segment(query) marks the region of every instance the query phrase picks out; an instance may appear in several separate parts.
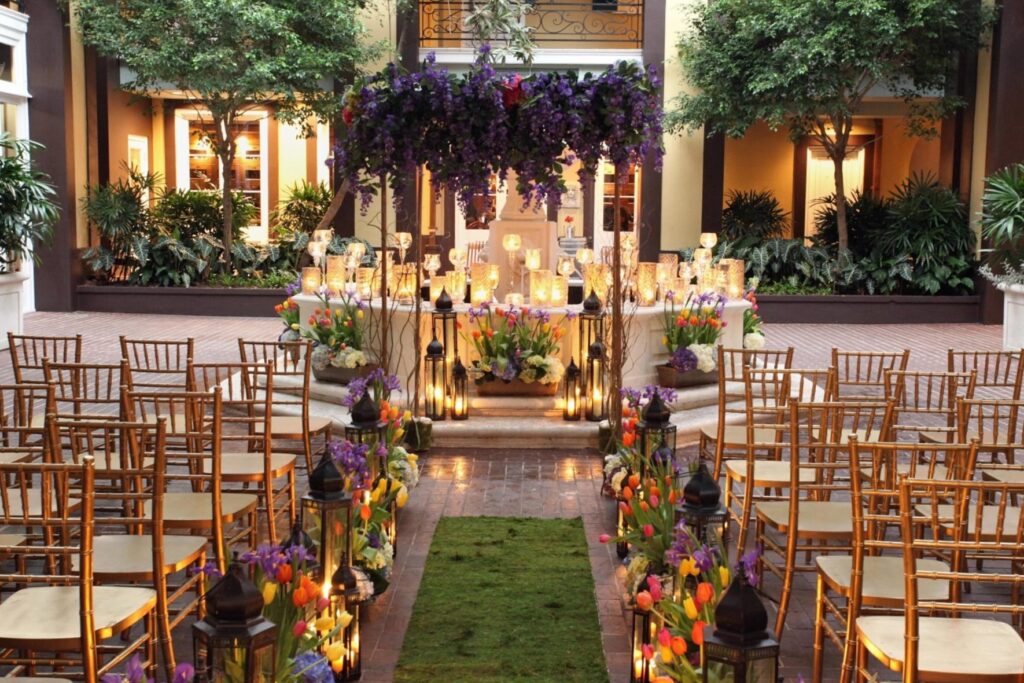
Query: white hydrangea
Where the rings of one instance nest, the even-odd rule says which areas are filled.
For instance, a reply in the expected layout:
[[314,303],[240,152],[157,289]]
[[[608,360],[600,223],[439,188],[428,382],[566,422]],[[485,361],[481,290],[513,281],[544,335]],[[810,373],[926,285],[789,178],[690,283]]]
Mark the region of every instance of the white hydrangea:
[[686,347],[697,357],[697,369],[703,372],[710,372],[714,370],[716,366],[716,360],[713,345],[707,344],[701,344],[695,343]]
[[625,469],[617,469],[610,479],[609,483],[612,489],[617,493],[621,491],[623,482],[625,479],[627,474]]
[[565,368],[559,359],[553,356],[546,359],[545,374],[540,378],[539,382],[543,384],[556,384],[561,381],[564,374]]
[[318,345],[312,350],[311,361],[312,367],[317,371],[322,371],[331,363],[331,359],[329,350],[326,346]]
[[623,466],[623,462],[622,457],[617,453],[605,456],[604,472],[607,477],[618,468]]
[[360,349],[346,348],[338,351],[331,360],[331,364],[336,367],[352,369],[366,365],[367,361],[365,354]]
[[743,346],[745,349],[756,350],[763,349],[766,344],[765,336],[759,332],[752,332],[745,335],[743,341]]

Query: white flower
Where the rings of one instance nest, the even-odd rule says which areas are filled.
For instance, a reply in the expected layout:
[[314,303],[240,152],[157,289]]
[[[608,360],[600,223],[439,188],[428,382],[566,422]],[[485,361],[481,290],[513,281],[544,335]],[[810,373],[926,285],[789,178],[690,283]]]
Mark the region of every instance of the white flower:
[[314,369],[318,371],[324,370],[332,361],[329,350],[326,346],[318,345],[312,350],[311,363]]
[[367,361],[365,354],[360,349],[346,348],[338,351],[331,360],[331,364],[336,367],[352,369],[366,365]]
[[621,492],[623,480],[626,478],[626,473],[625,469],[618,469],[611,477],[610,482],[609,480],[610,485],[615,492]]
[[703,372],[710,372],[714,370],[716,366],[716,360],[713,346],[709,344],[701,344],[695,343],[686,347],[697,357],[697,369]]
[[620,455],[616,453],[605,456],[604,474],[607,476],[623,465],[623,461]]
[[565,369],[561,362],[558,358],[551,356],[546,359],[545,374],[540,378],[539,382],[543,384],[555,384],[559,382],[564,374]]
[[765,336],[759,332],[752,332],[745,335],[743,341],[743,348],[753,350],[763,349],[766,343]]

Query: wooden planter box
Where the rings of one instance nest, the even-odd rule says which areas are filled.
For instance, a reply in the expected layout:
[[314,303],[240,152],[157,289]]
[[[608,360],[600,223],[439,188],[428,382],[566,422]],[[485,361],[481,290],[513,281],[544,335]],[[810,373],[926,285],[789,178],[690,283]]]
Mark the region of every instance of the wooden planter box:
[[204,286],[185,288],[82,284],[77,287],[77,309],[87,311],[146,314],[156,314],[252,317],[277,317],[273,307],[287,298],[284,289],[208,287]]
[[757,296],[761,314],[767,324],[778,323],[856,324],[920,324],[943,323],[978,323],[981,319],[980,297],[976,295],[956,296],[880,295],[766,295]]
[[477,394],[481,396],[552,396],[556,394],[559,387],[558,383],[541,384],[537,383],[526,383],[517,378],[509,382],[498,380],[488,381],[477,385]]

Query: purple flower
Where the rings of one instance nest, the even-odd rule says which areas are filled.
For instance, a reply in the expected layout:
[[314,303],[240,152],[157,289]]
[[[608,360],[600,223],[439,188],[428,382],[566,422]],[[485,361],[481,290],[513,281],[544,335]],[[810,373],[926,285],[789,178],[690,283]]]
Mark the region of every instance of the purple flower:
[[314,651],[309,651],[298,655],[294,658],[292,670],[294,674],[301,677],[302,683],[333,683],[334,677],[329,664],[325,657]]
[[711,569],[714,563],[714,557],[715,553],[705,545],[694,552],[693,556],[697,569],[703,572],[705,572]]
[[285,288],[286,296],[290,298],[291,297],[301,292],[301,278],[297,277],[296,280],[286,285]]
[[698,363],[698,359],[695,353],[688,348],[684,347],[679,347],[671,354],[669,362],[670,366],[678,372],[686,373],[697,369]]
[[762,551],[761,548],[755,548],[745,553],[740,559],[737,569],[742,570],[744,573],[748,582],[751,586],[756,586],[758,582],[757,565]]
[[365,481],[369,475],[369,470],[367,462],[368,444],[355,444],[344,440],[334,439],[327,444],[327,451],[343,475],[360,482]]
[[685,521],[681,521],[675,526],[672,544],[665,554],[665,562],[671,566],[677,568],[683,558],[691,556],[695,543],[690,533],[690,531]]
[[194,679],[195,671],[194,667],[188,663],[180,663],[175,668],[173,674],[172,683],[190,683]]
[[193,575],[201,572],[206,578],[219,579],[222,575],[215,560],[210,560],[203,566],[197,569],[190,569],[189,572]]

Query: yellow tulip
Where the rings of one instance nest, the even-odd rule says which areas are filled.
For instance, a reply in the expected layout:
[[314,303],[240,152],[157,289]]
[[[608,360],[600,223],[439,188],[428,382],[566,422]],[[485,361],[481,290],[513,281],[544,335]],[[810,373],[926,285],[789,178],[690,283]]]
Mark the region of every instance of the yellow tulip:
[[270,604],[276,595],[278,584],[274,581],[267,581],[262,588],[262,592],[264,604]]
[[663,336],[662,339],[662,345],[664,346],[668,346],[668,338],[667,336]]
[[373,490],[370,495],[371,500],[373,503],[377,503],[381,497],[382,493],[381,489],[378,487]]
[[699,574],[699,570],[697,569],[695,560],[691,558],[685,558],[680,562],[679,572],[681,576],[685,576],[690,575],[695,576]]
[[720,566],[719,571],[721,583],[723,587],[728,586],[730,579],[730,569],[726,566]]
[[674,659],[674,655],[670,647],[660,646],[659,649],[662,661],[666,664],[671,664]]
[[328,660],[333,662],[341,659],[346,655],[347,651],[343,643],[339,642],[335,642],[328,644],[325,650],[325,655]]
[[396,495],[396,503],[398,508],[404,508],[408,501],[409,495],[407,488],[403,484],[399,489]]
[[410,410],[406,410],[403,415],[403,422],[407,422],[411,421],[413,416],[411,411]]
[[395,440],[399,440],[404,436],[405,432],[404,428],[400,428],[395,431]]
[[418,455],[414,453],[409,453],[407,456],[407,460],[411,463],[417,463],[418,461]]
[[356,314],[356,318],[362,320],[364,317],[364,311],[360,310],[358,310]]
[[338,617],[338,622],[342,629],[347,628],[354,618],[353,615],[346,610]]
[[699,613],[697,609],[696,605],[692,597],[686,597],[683,604],[687,618],[691,620],[696,620]]
[[296,330],[296,331],[300,329],[300,325],[298,323],[294,323],[290,326],[292,330]]
[[337,660],[330,663],[331,668],[334,673],[341,673],[344,667],[344,663],[342,659]]
[[321,633],[325,633],[333,629],[335,624],[334,619],[328,616],[324,616],[317,619],[314,624],[317,631]]

